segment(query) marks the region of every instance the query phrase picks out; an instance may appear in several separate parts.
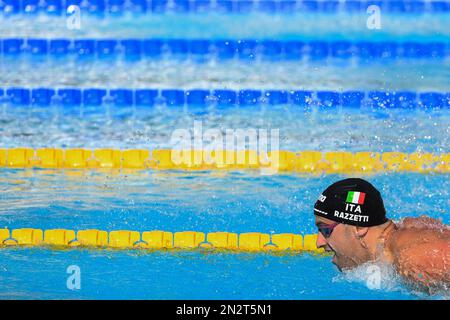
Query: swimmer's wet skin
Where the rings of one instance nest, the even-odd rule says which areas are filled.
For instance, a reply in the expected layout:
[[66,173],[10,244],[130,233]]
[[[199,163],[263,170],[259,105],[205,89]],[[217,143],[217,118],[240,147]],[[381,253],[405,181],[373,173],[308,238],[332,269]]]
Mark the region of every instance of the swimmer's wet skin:
[[450,285],[450,228],[438,220],[426,217],[414,218],[407,218],[397,224],[386,218],[386,212],[380,192],[368,182],[362,179],[351,178],[336,182],[327,188],[320,196],[314,206],[314,212],[318,229],[317,247],[334,252],[333,262],[341,271],[352,268],[370,261],[379,261],[391,264],[407,283],[421,290],[429,292],[442,289],[447,290]]

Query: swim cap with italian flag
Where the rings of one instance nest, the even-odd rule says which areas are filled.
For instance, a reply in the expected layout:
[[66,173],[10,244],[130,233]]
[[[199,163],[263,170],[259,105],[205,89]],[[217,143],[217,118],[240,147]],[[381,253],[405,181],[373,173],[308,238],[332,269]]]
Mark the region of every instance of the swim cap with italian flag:
[[327,188],[319,197],[314,206],[314,214],[340,223],[364,227],[368,227],[380,225],[387,221],[385,207],[380,193],[371,183],[359,178],[349,178],[334,183]]

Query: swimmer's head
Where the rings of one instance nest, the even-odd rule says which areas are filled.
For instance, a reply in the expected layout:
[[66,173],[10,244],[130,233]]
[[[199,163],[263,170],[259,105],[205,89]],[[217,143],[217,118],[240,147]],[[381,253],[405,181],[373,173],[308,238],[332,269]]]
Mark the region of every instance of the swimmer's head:
[[316,224],[319,230],[318,234],[317,247],[321,247],[328,251],[332,251],[336,254],[332,261],[340,270],[354,267],[360,264],[371,260],[372,256],[368,243],[368,236],[372,233],[379,233],[380,227],[388,221],[382,198],[380,192],[370,183],[362,179],[355,178],[351,178],[336,182],[323,191],[314,206],[314,212],[316,219]]

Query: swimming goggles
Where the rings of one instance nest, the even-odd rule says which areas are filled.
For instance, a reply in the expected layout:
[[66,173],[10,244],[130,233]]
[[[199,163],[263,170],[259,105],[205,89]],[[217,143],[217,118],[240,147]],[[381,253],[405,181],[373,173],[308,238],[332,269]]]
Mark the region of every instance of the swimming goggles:
[[335,227],[341,223],[337,223],[329,224],[319,224],[318,227],[319,232],[326,238],[329,238],[331,235]]

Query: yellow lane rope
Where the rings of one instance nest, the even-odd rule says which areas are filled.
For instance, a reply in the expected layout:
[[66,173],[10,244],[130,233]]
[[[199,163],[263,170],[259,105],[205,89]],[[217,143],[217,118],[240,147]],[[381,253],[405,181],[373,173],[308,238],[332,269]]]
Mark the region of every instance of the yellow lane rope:
[[84,230],[50,229],[46,230],[29,228],[21,229],[0,229],[0,247],[19,246],[77,247],[129,249],[137,248],[158,250],[173,249],[181,249],[186,250],[199,248],[220,249],[251,252],[264,251],[282,252],[291,251],[297,252],[306,251],[321,253],[325,251],[316,247],[317,234],[304,235],[287,233],[281,234],[272,234],[253,232],[247,233],[213,232],[207,233],[192,231],[173,232],[161,231],[146,231],[142,232],[126,230],[105,231],[94,229]]
[[40,149],[20,148],[0,149],[0,167],[19,168],[116,169],[153,169],[168,170],[172,169],[181,170],[265,169],[277,172],[287,171],[309,173],[364,173],[398,171],[429,173],[428,172],[446,173],[450,172],[450,154],[386,152],[382,153],[372,152],[335,152],[301,151],[297,152],[285,151],[276,151],[260,154],[255,151],[203,150],[180,150],[160,149],[152,150],[140,149],[126,150],[104,149],[60,149],[46,148]]

